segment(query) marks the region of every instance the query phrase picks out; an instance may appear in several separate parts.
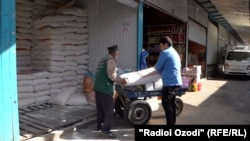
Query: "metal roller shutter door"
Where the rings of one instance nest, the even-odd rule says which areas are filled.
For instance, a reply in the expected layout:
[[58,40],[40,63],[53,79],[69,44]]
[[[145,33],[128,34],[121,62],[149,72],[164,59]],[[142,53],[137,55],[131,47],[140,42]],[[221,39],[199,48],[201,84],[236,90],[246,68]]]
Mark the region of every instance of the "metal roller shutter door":
[[189,23],[188,27],[189,33],[188,32],[189,36],[188,35],[189,39],[190,40],[191,40],[199,44],[206,46],[206,29],[202,26],[198,24],[191,20],[189,20],[188,25]]
[[186,0],[185,1],[181,0],[147,0],[145,3],[163,12],[168,13],[172,16],[184,22],[187,22],[188,13],[187,10],[188,12],[187,8],[188,10],[187,4],[188,6],[188,1]]

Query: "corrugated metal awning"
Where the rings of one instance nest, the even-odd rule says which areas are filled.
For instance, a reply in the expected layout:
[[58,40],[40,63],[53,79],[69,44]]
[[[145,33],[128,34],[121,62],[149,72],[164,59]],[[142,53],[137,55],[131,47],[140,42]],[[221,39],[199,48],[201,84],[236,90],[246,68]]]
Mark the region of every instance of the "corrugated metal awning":
[[216,23],[221,25],[230,33],[241,43],[243,44],[244,42],[235,30],[223,16],[214,5],[211,1],[212,0],[195,0],[202,8],[208,12],[208,18],[211,22]]

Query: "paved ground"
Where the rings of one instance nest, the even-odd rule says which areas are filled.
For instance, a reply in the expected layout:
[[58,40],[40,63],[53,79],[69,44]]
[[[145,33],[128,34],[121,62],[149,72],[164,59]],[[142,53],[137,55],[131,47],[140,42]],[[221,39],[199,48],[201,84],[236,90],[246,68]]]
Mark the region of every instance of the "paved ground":
[[[239,79],[232,78],[227,80],[223,79],[211,80],[202,79],[202,90],[197,92],[188,92],[180,98],[185,102],[183,111],[177,118],[177,125],[209,125],[216,124],[220,125],[237,124],[237,125],[244,124],[242,125],[250,124],[250,106],[249,102],[250,98],[250,80]],[[82,141],[86,140],[90,141],[93,140],[98,141],[105,140],[109,140],[99,132],[95,131],[96,124],[94,123],[89,126],[84,127],[71,133],[63,135],[58,139],[53,140],[56,141],[71,141],[75,140]],[[124,119],[119,116],[115,116],[113,127],[113,131],[117,136],[117,138],[112,140],[123,141],[134,141],[134,130],[133,126],[124,121]],[[148,125],[164,125],[165,121],[164,114],[162,110],[160,101],[155,98],[153,98],[148,101],[150,103],[153,113]]]

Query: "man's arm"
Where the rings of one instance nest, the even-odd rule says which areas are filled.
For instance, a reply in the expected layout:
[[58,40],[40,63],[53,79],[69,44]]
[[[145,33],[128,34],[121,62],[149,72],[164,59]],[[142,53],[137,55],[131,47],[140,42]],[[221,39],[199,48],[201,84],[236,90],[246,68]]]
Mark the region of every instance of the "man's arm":
[[109,59],[107,62],[107,71],[109,79],[110,79],[115,82],[119,84],[125,83],[123,82],[124,80],[117,75],[117,64],[115,60],[113,59]]

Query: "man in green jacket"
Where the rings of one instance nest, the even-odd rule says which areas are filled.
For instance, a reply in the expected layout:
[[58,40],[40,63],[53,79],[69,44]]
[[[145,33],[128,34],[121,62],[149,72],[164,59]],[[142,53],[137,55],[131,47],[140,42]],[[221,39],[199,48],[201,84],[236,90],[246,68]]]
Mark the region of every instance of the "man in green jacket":
[[97,121],[97,130],[101,130],[103,134],[107,135],[110,138],[116,138],[116,136],[110,131],[112,124],[113,116],[114,104],[113,100],[114,90],[114,82],[119,84],[124,85],[127,83],[126,79],[122,78],[120,78],[117,74],[117,61],[119,53],[117,45],[112,45],[114,46],[108,47],[109,54],[101,59],[98,65],[94,83],[94,88],[96,101]]

